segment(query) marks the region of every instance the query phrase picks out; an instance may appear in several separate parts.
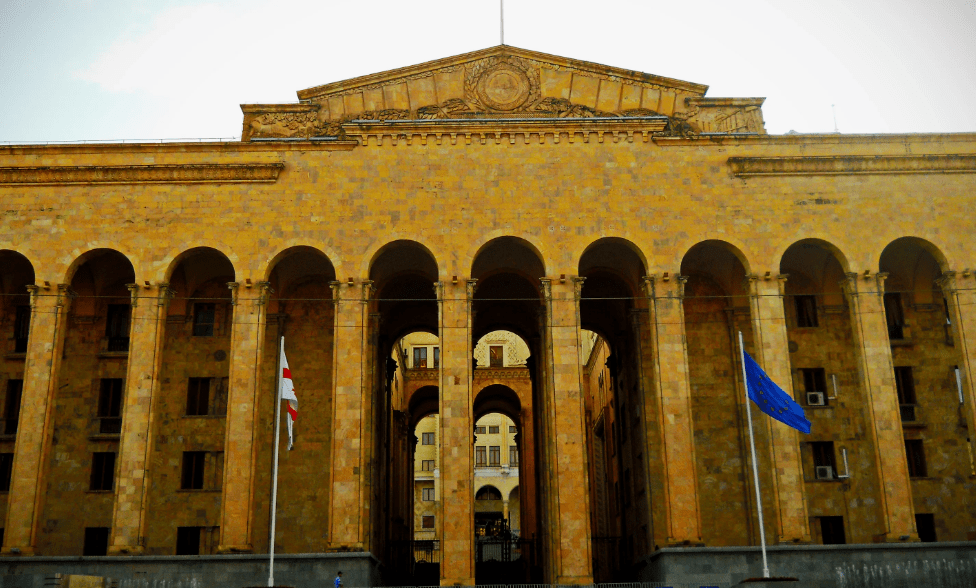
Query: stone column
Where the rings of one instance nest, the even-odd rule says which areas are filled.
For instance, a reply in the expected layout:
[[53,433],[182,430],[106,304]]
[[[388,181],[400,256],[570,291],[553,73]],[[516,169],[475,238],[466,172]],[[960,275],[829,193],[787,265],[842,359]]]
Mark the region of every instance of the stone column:
[[702,539],[689,375],[683,303],[685,276],[670,277],[645,277],[645,286],[649,299],[649,318],[651,340],[655,357],[654,374],[654,387],[657,398],[660,439],[648,439],[649,445],[645,455],[653,455],[651,440],[660,443],[664,475],[662,499],[665,505],[665,521],[668,545],[702,545]]
[[[976,428],[976,397],[974,397],[974,386],[976,386],[976,276],[968,270],[960,275],[953,271],[945,272],[938,282],[949,305],[949,314],[952,325],[952,335],[959,353],[959,374],[964,396],[963,410],[970,439],[970,463],[972,468],[972,460],[976,453]],[[976,467],[971,473],[976,476]]]
[[263,440],[257,435],[256,426],[263,351],[265,336],[267,301],[269,282],[259,282],[253,287],[247,286],[241,292],[241,285],[235,282],[227,285],[232,291],[232,324],[229,377],[228,406],[226,419],[225,454],[221,509],[221,539],[218,549],[220,553],[237,552],[249,552],[253,550],[253,529],[251,520],[254,490],[256,454],[259,448],[271,442],[270,436]]
[[[807,512],[798,431],[777,421],[769,421],[769,450],[773,487],[773,505],[779,543],[798,542],[807,543],[811,542]],[[761,278],[754,275],[748,277],[754,344],[754,359],[772,380],[788,394],[794,398],[784,306],[784,291],[787,275]],[[753,418],[770,418],[755,409]],[[738,347],[738,334],[733,344]],[[756,407],[749,406],[750,411]]]
[[441,586],[475,586],[474,538],[473,435],[472,353],[472,306],[476,280],[469,280],[465,283],[439,282],[436,287],[439,306],[439,330],[441,350],[439,401],[441,452],[439,463],[441,478],[440,512],[438,518],[442,529],[440,575]]
[[367,438],[371,435],[371,423],[365,410],[371,390],[368,368],[369,331],[369,300],[372,293],[372,281],[365,280],[359,283],[332,282],[335,310],[333,373],[334,384],[332,421],[333,441],[330,480],[329,550],[369,550],[367,531],[370,517],[369,506]]
[[112,538],[109,547],[109,554],[142,554],[145,547],[146,521],[145,517],[149,486],[148,481],[151,459],[151,444],[155,405],[160,383],[159,376],[162,360],[163,342],[168,305],[173,293],[166,283],[141,289],[137,284],[128,284],[132,297],[131,326],[119,453],[119,461],[113,513]]
[[31,311],[30,328],[24,372],[24,383],[21,410],[15,444],[14,462],[8,499],[2,555],[34,555],[39,523],[38,516],[42,511],[47,482],[47,466],[51,446],[54,408],[67,322],[66,317],[70,305],[68,284],[59,284],[56,291],[45,290],[33,285],[29,286]]
[[882,487],[879,499],[885,519],[885,531],[877,538],[885,541],[901,541],[905,536],[917,541],[913,505],[905,445],[895,382],[892,356],[883,301],[885,273],[866,274],[849,273],[842,284],[850,308],[852,328],[856,346],[868,434],[877,458],[877,475]]
[[584,278],[573,277],[570,281],[542,279],[547,327],[547,345],[543,359],[549,363],[545,393],[551,434],[540,441],[547,444],[551,461],[547,464],[551,478],[550,496],[546,505],[552,510],[549,519],[552,549],[550,577],[551,583],[565,585],[589,584],[593,583],[588,488],[585,473],[587,469],[586,436],[584,431],[585,411],[582,378],[581,335],[579,309],[579,298]]

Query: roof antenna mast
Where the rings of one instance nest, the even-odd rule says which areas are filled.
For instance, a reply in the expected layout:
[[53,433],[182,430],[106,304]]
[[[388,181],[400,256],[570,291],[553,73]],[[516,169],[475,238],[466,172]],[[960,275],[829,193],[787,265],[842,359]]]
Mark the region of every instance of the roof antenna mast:
[[832,110],[834,122],[834,133],[839,133],[839,130],[837,124],[835,105],[833,103],[832,106]]
[[500,0],[500,35],[501,45],[504,45],[504,0]]

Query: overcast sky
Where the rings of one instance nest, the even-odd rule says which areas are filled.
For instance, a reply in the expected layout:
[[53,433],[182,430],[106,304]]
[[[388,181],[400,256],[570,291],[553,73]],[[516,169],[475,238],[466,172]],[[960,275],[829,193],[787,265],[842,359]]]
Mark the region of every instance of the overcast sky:
[[[0,142],[240,137],[242,119],[239,104],[295,102],[300,89],[489,47],[499,44],[498,0],[321,0],[235,1],[151,0],[0,0]],[[839,0],[639,1],[505,0],[505,40],[508,45],[710,85],[708,97],[767,97],[763,111],[769,133],[834,131],[833,103],[839,130],[844,133],[976,131],[976,0]]]

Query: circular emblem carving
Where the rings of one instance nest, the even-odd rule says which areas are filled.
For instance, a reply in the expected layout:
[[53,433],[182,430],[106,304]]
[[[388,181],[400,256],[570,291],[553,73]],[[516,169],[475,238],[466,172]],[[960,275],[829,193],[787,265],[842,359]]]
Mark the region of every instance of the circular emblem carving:
[[477,85],[478,96],[483,103],[491,108],[504,111],[511,111],[522,105],[528,98],[530,94],[530,84],[527,75],[519,69],[507,63],[502,63],[493,67],[483,74]]
[[223,350],[218,350],[214,352],[214,359],[217,361],[222,361],[226,360],[227,356],[226,352]]

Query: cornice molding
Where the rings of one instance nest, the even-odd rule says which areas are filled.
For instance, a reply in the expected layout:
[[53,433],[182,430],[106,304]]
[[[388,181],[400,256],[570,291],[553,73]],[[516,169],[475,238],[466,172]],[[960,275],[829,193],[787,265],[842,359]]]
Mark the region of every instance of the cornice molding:
[[742,177],[797,175],[849,175],[913,173],[976,173],[976,154],[958,154],[956,155],[893,155],[863,156],[859,155],[837,156],[761,157],[730,157],[727,161],[733,176]]
[[274,183],[285,166],[281,163],[263,164],[205,164],[161,165],[68,166],[0,167],[0,185],[88,185],[111,184],[140,184],[243,183]]
[[533,119],[449,119],[377,121],[367,120],[354,120],[341,125],[347,137],[358,140],[362,146],[397,145],[402,142],[412,146],[415,142],[425,146],[428,142],[471,145],[473,141],[484,145],[489,141],[499,144],[504,140],[514,144],[520,135],[523,143],[568,142],[618,142],[622,140],[632,142],[636,139],[647,143],[654,134],[666,132],[669,122],[668,117],[663,116],[643,117],[545,118]]

